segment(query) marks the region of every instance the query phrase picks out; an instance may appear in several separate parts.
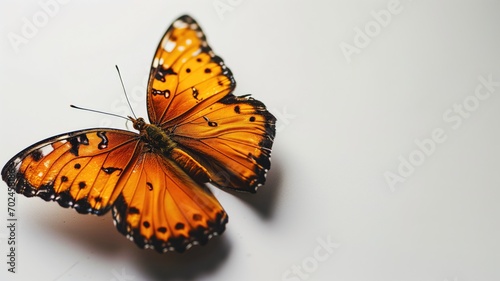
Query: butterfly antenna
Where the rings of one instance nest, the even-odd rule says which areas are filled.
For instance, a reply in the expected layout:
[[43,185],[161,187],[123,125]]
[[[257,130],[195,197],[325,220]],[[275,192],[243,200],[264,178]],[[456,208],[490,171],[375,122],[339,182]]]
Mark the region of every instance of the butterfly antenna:
[[97,110],[87,108],[83,108],[78,106],[72,105],[69,106],[76,109],[83,110],[98,113],[102,114],[107,115],[118,117],[124,119],[128,121],[131,121],[127,118],[126,117],[111,113]]
[[130,109],[135,119],[137,119],[137,118],[129,100],[122,78],[119,68],[116,64],[115,66],[118,73],[119,77],[124,93],[126,99]]

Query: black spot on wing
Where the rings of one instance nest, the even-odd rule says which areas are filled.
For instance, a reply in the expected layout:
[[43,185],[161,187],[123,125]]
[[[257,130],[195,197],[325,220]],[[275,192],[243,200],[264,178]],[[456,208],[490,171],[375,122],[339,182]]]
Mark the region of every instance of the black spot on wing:
[[97,136],[101,139],[101,141],[98,145],[98,149],[104,149],[108,147],[108,139],[106,135],[106,132],[97,132]]
[[41,151],[39,150],[35,150],[31,155],[32,159],[36,162],[40,161],[43,157],[43,155]]
[[152,94],[155,96],[157,95],[161,95],[167,98],[170,96],[170,90],[166,89],[167,90],[158,90],[153,88],[152,90]]
[[194,87],[192,87],[192,95],[194,99],[199,100],[198,97],[199,93],[197,89]]
[[129,213],[132,214],[138,214],[140,213],[139,209],[138,209],[134,207],[130,207],[129,209]]
[[165,69],[162,65],[158,65],[158,66],[155,73],[155,79],[161,81],[161,82],[165,82],[166,80],[166,76],[169,75],[177,75],[177,73],[171,68]]
[[207,122],[210,127],[217,127],[218,125],[218,123],[213,121],[210,121],[208,117],[204,116],[201,117]]
[[73,206],[77,212],[83,214],[87,214],[91,212],[92,210],[92,208],[90,204],[85,197],[81,199],[76,201]]
[[105,173],[109,175],[116,171],[119,171],[118,175],[120,175],[122,171],[122,169],[121,168],[111,167],[102,167],[101,170],[105,172]]
[[79,149],[80,145],[89,145],[89,141],[86,135],[87,134],[81,134],[70,138],[68,138],[68,142],[70,143],[71,147],[69,151],[71,153],[76,156],[79,156]]

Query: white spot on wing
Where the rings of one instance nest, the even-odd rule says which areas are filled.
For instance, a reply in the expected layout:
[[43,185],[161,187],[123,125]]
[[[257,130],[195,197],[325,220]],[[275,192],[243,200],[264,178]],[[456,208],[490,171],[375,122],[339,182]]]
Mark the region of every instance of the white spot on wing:
[[176,28],[185,28],[189,25],[187,23],[181,20],[178,20],[174,22],[173,25]]
[[44,157],[50,153],[54,150],[52,146],[51,145],[47,145],[43,147],[41,147],[39,151],[40,151],[43,157]]
[[155,57],[153,61],[152,67],[153,66],[155,68],[159,67],[157,66],[162,66],[164,62],[164,59],[163,58],[159,58]]
[[194,52],[193,52],[192,56],[196,56],[201,53],[201,48],[198,49]]
[[175,48],[176,44],[176,42],[169,40],[167,40],[164,45],[163,47],[165,51],[170,52]]
[[17,157],[13,162],[13,167],[14,165],[16,173],[18,171],[19,171],[20,166],[21,162],[21,158]]

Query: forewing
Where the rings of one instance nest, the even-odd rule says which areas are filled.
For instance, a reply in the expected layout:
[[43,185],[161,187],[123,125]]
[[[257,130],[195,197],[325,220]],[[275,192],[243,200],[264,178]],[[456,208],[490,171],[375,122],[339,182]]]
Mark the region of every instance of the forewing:
[[2,177],[9,187],[28,197],[37,196],[47,201],[57,201],[61,206],[74,208],[80,213],[90,213],[101,215],[107,212],[120,192],[116,187],[124,171],[135,156],[136,148],[139,144],[138,135],[128,131],[109,129],[89,129],[67,133],[43,140],[25,149],[12,158],[4,167],[2,171]]
[[222,59],[214,54],[207,42],[204,33],[194,19],[188,16],[181,16],[168,29],[160,42],[153,59],[149,80],[147,94],[148,111],[150,122],[166,129],[171,127],[177,122],[192,111],[198,111],[205,108],[224,97],[234,89],[235,82],[231,72],[225,65]]

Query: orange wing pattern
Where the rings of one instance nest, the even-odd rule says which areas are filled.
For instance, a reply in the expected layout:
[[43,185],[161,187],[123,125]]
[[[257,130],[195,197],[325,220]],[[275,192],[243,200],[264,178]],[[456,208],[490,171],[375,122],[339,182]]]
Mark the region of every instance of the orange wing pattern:
[[61,206],[74,208],[80,213],[104,214],[111,209],[117,229],[142,248],[151,248],[163,253],[172,250],[181,252],[196,244],[205,244],[211,237],[222,233],[228,220],[227,215],[218,201],[203,183],[210,181],[216,185],[254,193],[265,181],[265,176],[270,166],[270,155],[275,133],[275,118],[261,102],[247,96],[238,97],[231,94],[236,85],[232,74],[220,57],[216,56],[208,45],[205,36],[196,22],[188,16],[182,16],[170,26],[160,43],[154,57],[148,85],[147,101],[149,118],[152,124],[146,124],[143,118],[129,118],[140,134],[114,129],[92,129],[76,131],[56,136],[39,142],[20,152],[9,161],[2,170],[2,179],[12,188],[28,197],[37,196],[47,201],[57,201]]
[[101,215],[107,212],[121,191],[116,186],[123,172],[135,158],[139,139],[138,134],[126,131],[107,129],[88,129],[60,135],[41,141],[22,151],[12,158],[2,170],[2,176],[8,185],[28,197],[37,196],[47,201],[56,201],[63,207],[73,207],[80,213],[90,213]]
[[264,184],[266,174],[270,167],[270,156],[275,130],[275,117],[269,113],[261,102],[248,97],[237,97],[230,95],[209,107],[191,115],[175,127],[173,139],[189,154],[196,158],[208,172],[208,176],[215,185],[254,193],[260,185]]
[[182,16],[171,25],[160,42],[153,59],[149,80],[147,100],[149,118],[151,123],[167,128],[173,127],[183,115],[189,114],[193,111],[197,112],[211,105],[231,92],[235,86],[235,82],[231,72],[225,65],[221,58],[215,55],[208,45],[204,34],[198,24],[190,16]]
[[118,230],[141,247],[152,248],[160,252],[165,252],[169,250],[174,250],[181,252],[195,244],[204,244],[213,236],[223,232],[227,221],[227,215],[217,200],[207,188],[198,184],[194,181],[172,161],[153,153],[143,153],[138,161],[134,162],[134,167],[124,172],[123,191],[113,208],[113,216]]

